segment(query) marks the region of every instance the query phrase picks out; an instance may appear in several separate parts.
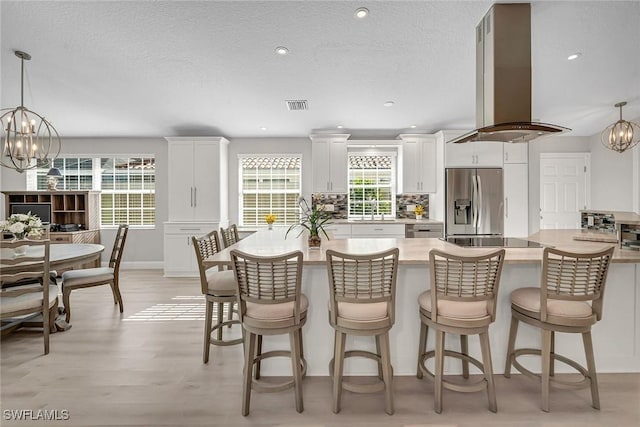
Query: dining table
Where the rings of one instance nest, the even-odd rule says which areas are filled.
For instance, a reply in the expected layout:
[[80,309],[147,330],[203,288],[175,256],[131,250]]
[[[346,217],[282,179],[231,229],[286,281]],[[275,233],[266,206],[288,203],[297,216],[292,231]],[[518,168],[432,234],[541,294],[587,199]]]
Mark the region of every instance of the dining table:
[[[104,246],[99,244],[51,244],[49,257],[50,267],[51,271],[56,271],[81,268],[85,265],[99,260],[101,255],[104,250]],[[11,249],[4,248],[1,250],[9,252],[0,254],[0,267],[4,273],[18,273],[27,264],[13,265],[3,265],[1,260],[10,257],[14,257]],[[60,316],[55,322],[57,331],[68,330],[71,326],[65,321],[63,316]],[[33,255],[37,255],[38,251],[42,253],[43,247],[29,247],[25,256]]]

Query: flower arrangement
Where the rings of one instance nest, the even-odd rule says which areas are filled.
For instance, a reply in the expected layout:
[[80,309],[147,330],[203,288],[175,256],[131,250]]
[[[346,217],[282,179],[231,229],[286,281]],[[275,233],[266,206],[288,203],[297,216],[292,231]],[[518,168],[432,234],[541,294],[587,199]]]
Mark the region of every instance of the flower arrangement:
[[422,205],[417,205],[414,210],[414,214],[417,216],[421,216],[424,212]]
[[274,223],[277,219],[277,216],[274,214],[270,214],[272,213],[265,215],[265,217],[264,218],[266,223],[270,225]]
[[0,221],[0,231],[12,233],[17,239],[23,239],[27,236],[34,237],[38,237],[42,235],[42,224],[41,219],[37,216],[30,213],[24,214],[13,214],[5,221]]
[[[317,205],[310,207],[307,202],[302,196],[298,200],[298,204],[301,209],[301,216],[299,222],[290,226],[285,235],[285,239],[288,236],[289,232],[298,227],[308,230],[309,234],[309,247],[320,247],[320,232],[329,240],[329,237],[324,227],[331,219],[331,215],[324,210],[324,206],[319,206]],[[304,230],[300,230],[299,236]]]

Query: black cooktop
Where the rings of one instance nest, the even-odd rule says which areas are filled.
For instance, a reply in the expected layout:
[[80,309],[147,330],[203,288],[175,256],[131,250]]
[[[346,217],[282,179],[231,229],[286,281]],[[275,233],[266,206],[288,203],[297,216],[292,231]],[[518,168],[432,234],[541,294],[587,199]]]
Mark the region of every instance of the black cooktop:
[[519,248],[542,248],[546,246],[536,242],[515,238],[510,238],[487,236],[481,237],[450,237],[446,238],[446,241],[463,247],[496,247]]

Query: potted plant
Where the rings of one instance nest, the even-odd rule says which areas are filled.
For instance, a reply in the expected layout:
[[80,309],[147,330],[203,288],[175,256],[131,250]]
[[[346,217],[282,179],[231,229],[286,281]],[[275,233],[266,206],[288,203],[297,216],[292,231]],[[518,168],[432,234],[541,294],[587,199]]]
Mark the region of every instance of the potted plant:
[[42,223],[39,217],[28,212],[27,214],[13,214],[5,221],[0,221],[0,231],[12,233],[15,239],[20,240],[24,239],[28,236],[33,237],[38,237],[42,235]]
[[424,211],[423,207],[420,205],[416,205],[415,210],[414,208],[414,213],[417,220],[422,219],[422,214],[423,216]]
[[301,214],[299,222],[290,226],[285,235],[285,239],[288,236],[289,232],[298,227],[303,228],[298,235],[299,237],[305,229],[309,232],[308,245],[311,248],[319,248],[321,243],[320,232],[329,240],[329,237],[324,227],[331,219],[331,215],[324,210],[324,206],[319,206],[317,205],[310,207],[307,202],[302,196],[297,200],[301,210]]
[[277,220],[277,216],[274,214],[270,213],[264,216],[265,221],[268,225],[268,229],[271,230],[272,228],[272,224]]

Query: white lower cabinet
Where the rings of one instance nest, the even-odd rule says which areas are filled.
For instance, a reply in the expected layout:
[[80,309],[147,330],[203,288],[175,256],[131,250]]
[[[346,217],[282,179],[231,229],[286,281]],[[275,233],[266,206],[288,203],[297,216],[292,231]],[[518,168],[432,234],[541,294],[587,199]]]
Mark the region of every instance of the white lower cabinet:
[[379,224],[352,224],[351,237],[356,238],[404,238],[405,234],[405,224],[388,224],[383,223]]
[[206,234],[215,229],[219,229],[220,223],[216,222],[206,223],[186,223],[164,222],[164,277],[194,277],[198,275],[199,271],[194,248],[190,237],[194,236],[198,237]]
[[351,237],[351,224],[331,224],[324,227],[327,233],[331,239],[345,239]]
[[529,235],[528,228],[528,164],[524,163],[504,164],[503,170],[504,188],[504,235],[507,237],[526,237]]

